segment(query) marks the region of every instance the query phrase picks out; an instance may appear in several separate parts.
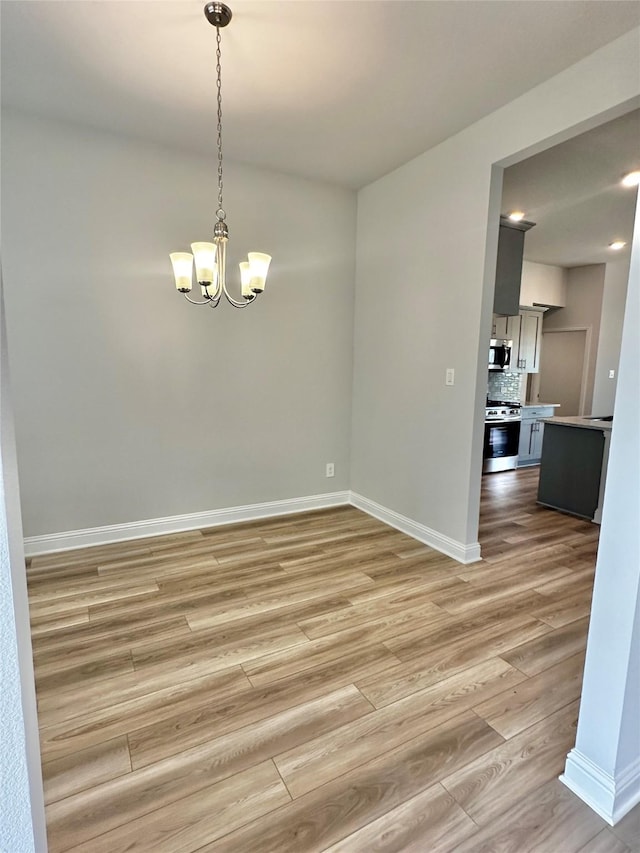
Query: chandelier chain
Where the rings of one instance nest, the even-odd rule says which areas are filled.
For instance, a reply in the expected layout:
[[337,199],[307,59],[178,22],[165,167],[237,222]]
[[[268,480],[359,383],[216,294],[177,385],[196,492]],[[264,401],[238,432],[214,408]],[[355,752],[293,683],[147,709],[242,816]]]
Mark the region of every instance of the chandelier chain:
[[218,208],[217,215],[219,219],[225,219],[225,214],[223,208],[223,170],[222,165],[223,161],[222,146],[222,107],[221,84],[221,41],[220,28],[216,26],[216,61],[217,83],[217,140],[218,162]]

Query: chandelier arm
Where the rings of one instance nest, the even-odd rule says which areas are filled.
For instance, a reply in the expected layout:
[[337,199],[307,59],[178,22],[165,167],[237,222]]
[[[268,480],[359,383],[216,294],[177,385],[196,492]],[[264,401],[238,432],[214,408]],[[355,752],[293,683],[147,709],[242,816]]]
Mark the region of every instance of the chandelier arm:
[[[197,305],[204,305],[211,304],[214,300],[210,298],[203,301],[198,301],[191,299],[185,292],[184,295],[185,299],[192,304]],[[215,305],[219,302],[220,297],[218,296]]]
[[245,308],[255,300],[256,295],[254,293],[251,298],[240,301],[235,300],[229,293],[225,282],[223,289],[226,297],[233,307],[238,308]]

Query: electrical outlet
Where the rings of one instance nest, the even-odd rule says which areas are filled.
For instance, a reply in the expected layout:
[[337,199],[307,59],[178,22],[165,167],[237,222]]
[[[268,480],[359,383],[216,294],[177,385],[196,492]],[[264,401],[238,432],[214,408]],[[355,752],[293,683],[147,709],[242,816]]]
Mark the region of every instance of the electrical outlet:
[[446,373],[445,384],[448,386],[453,386],[454,384],[455,372],[453,368],[447,368]]
[[614,379],[615,377],[615,371],[616,370],[612,369],[610,370],[609,371],[609,379]]
[[334,477],[335,473],[334,463],[327,463],[326,466],[326,475],[325,475],[327,478]]

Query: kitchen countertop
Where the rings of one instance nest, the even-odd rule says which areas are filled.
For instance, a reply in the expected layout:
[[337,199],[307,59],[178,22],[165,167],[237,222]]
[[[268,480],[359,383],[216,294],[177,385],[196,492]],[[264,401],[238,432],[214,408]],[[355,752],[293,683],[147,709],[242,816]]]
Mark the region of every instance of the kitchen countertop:
[[612,421],[600,421],[578,416],[554,416],[556,417],[542,419],[542,423],[557,424],[557,425],[600,430],[606,432],[612,430]]
[[533,408],[552,407],[556,408],[561,406],[561,404],[554,403],[538,402],[532,402],[528,401],[522,404],[522,408]]

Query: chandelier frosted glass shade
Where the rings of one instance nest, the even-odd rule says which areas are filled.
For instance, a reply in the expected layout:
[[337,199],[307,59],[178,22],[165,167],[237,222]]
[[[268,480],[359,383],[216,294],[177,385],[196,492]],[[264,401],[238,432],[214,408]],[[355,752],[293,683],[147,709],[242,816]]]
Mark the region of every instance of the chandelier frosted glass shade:
[[178,252],[170,254],[175,279],[176,287],[179,292],[186,293],[190,292],[192,288],[192,275],[193,257],[190,253]]
[[[191,244],[192,253],[176,252],[170,255],[177,289],[191,304],[217,306],[223,294],[233,307],[244,308],[264,291],[271,255],[258,252],[249,252],[247,261],[240,263],[240,300],[234,299],[227,290],[226,279],[226,244],[228,240],[228,230],[223,203],[221,61],[221,44],[220,29],[228,25],[232,17],[231,10],[225,4],[216,2],[205,5],[205,17],[216,29],[217,114],[218,202],[212,242],[196,242]],[[188,294],[192,291],[194,261],[195,265],[195,278],[201,289],[202,301],[191,299]]]
[[216,250],[215,243],[201,242],[191,244],[196,270],[196,280],[202,285],[206,284],[211,285],[214,281]]
[[[225,244],[222,240],[217,246],[216,243],[200,242],[191,244],[193,254],[182,252],[171,253],[170,257],[173,267],[176,289],[183,294],[188,294],[193,289],[193,269],[195,264],[196,281],[201,287],[202,295],[207,302],[217,303],[224,292],[230,302],[235,303],[226,290],[225,273],[224,267],[226,250]],[[241,295],[247,303],[265,290],[266,279],[271,258],[267,253],[249,252],[248,260],[239,264],[240,272]]]

